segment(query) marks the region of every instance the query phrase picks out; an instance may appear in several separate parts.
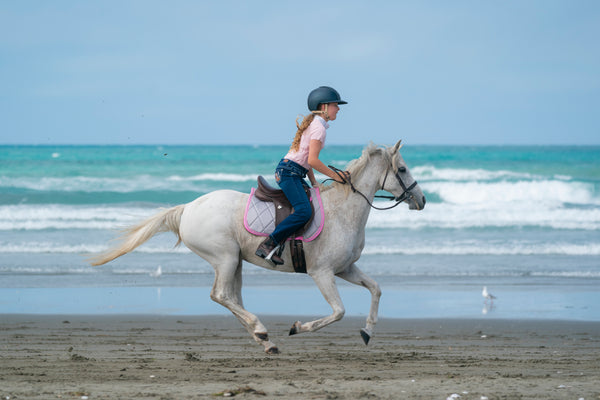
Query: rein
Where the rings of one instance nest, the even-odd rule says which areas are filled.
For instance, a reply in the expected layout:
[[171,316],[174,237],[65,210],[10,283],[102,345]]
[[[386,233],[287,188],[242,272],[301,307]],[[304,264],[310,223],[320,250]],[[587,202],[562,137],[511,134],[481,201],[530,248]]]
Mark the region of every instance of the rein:
[[[373,205],[372,203],[363,193],[356,189],[351,180],[349,175],[347,180],[342,173],[343,171],[333,166],[329,165],[328,167],[332,169],[338,176],[344,184],[349,184],[353,192],[362,196],[371,208],[378,210],[388,210],[397,206],[409,198],[414,198],[410,191],[417,185],[417,181],[415,181],[408,187],[405,185],[397,171],[394,174],[396,178],[403,190],[403,192],[399,197],[380,195],[373,196],[377,198],[383,198],[397,201],[394,205],[387,207],[378,207]],[[389,172],[389,169],[387,169],[381,189],[384,190],[385,183]],[[329,180],[334,180],[332,179],[326,179],[323,183]]]

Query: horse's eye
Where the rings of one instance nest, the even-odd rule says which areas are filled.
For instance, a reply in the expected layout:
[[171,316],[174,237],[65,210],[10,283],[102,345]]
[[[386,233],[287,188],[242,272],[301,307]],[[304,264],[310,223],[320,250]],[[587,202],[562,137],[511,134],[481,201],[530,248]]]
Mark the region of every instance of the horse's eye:
[[406,167],[402,166],[400,167],[399,168],[399,172],[401,173],[405,173],[406,171]]

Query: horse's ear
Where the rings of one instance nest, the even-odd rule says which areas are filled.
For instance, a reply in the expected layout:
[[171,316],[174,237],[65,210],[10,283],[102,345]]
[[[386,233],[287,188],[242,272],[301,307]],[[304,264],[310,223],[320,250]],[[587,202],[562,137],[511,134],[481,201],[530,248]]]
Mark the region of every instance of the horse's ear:
[[401,141],[403,140],[399,140],[393,148],[392,151],[393,154],[397,153],[402,146]]

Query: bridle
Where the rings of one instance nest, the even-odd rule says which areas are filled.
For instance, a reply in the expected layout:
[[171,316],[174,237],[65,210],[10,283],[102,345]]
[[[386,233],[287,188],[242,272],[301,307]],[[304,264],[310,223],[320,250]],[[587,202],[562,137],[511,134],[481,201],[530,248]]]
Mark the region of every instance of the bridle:
[[[373,197],[379,198],[383,198],[397,201],[394,205],[387,207],[378,207],[373,205],[372,203],[363,193],[356,189],[351,180],[349,175],[347,180],[342,173],[343,171],[333,166],[329,165],[328,167],[332,169],[338,176],[344,184],[349,184],[353,192],[361,195],[372,208],[378,210],[388,210],[397,206],[408,199],[410,199],[416,202],[413,194],[411,190],[418,185],[416,179],[411,185],[407,187],[401,178],[399,172],[404,172],[406,171],[405,167],[401,167],[396,172],[395,170],[394,175],[404,192],[399,196],[395,197],[396,196],[377,195]],[[380,190],[384,190],[385,184],[390,170],[388,167]]]

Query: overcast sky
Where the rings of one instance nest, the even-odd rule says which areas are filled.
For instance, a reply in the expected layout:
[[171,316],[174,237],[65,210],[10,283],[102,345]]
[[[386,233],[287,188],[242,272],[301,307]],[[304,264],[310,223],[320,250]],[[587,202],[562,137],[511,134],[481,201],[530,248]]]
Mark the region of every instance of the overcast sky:
[[4,1],[0,1],[0,144],[289,144],[294,134],[297,114],[306,114],[306,95],[318,85],[333,85],[347,102],[328,132],[328,144],[391,144],[401,138],[409,144],[600,144],[600,0],[441,1],[89,1]]

